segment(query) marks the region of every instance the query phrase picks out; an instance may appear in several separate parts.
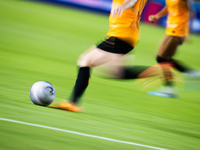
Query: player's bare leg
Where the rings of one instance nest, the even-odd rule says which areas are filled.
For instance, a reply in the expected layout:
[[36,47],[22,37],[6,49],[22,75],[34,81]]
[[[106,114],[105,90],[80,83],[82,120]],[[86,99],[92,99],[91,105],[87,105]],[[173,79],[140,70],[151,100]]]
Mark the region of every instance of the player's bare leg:
[[191,71],[191,69],[187,67],[178,61],[173,58],[176,53],[176,52],[178,48],[184,41],[185,37],[167,36],[169,35],[167,35],[164,40],[163,43],[162,43],[158,53],[157,59],[158,63],[167,62],[168,62],[172,63],[173,67],[179,71],[182,72],[186,72]]
[[[184,41],[184,37],[180,37],[170,36],[167,35],[163,41],[160,47],[157,58],[157,62],[160,63],[167,63],[169,64],[176,69],[180,71],[183,70],[185,70],[185,67],[183,66],[175,60],[171,58],[175,55],[179,45]],[[171,70],[165,71],[167,70],[163,70],[164,80],[164,84],[159,91],[160,92],[150,92],[150,94],[152,94],[160,96],[169,97],[173,97],[171,98],[177,97],[177,91],[173,85],[174,81],[173,76],[173,74]],[[162,93],[162,95],[159,94]]]
[[115,62],[119,61],[123,54],[117,54],[104,51],[98,48],[93,47],[95,48],[91,49],[82,55],[80,57],[78,61],[78,66],[80,67],[78,72],[78,76],[72,93],[70,98],[70,102],[64,101],[63,101],[56,105],[51,105],[50,107],[66,110],[74,112],[80,112],[83,110],[77,106],[78,103],[80,98],[81,98],[89,83],[90,77],[90,69],[93,67],[95,67],[112,61]]
[[159,49],[158,56],[159,56],[167,60],[170,60],[175,54],[179,45],[184,41],[184,38],[181,37],[169,36],[167,34],[161,45]]
[[149,68],[149,66],[121,66],[123,59],[124,54],[120,54],[108,52],[100,49],[98,48],[93,48],[93,49],[86,52],[85,54],[81,55],[78,61],[78,66],[80,67],[78,72],[78,76],[72,93],[70,99],[70,104],[65,101],[62,102],[58,105],[54,106],[54,108],[57,108],[75,112],[81,112],[81,108],[80,110],[77,105],[79,101],[86,89],[89,83],[90,77],[90,72],[91,68],[105,64],[107,64],[109,69],[109,73],[112,74],[111,78],[118,79],[130,79],[143,78],[158,75],[162,73],[154,70],[158,70],[159,66],[155,67]]
[[78,61],[78,66],[83,67],[95,67],[112,61],[115,62],[116,62],[120,61],[121,57],[125,56],[122,54],[113,53],[107,52],[98,48],[94,48],[94,49],[85,54],[81,55],[81,56]]

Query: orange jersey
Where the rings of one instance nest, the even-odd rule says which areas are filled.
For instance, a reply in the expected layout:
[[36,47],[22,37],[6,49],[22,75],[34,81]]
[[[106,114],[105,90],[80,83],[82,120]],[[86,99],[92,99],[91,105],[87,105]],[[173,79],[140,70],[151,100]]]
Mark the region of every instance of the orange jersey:
[[139,25],[141,14],[146,3],[146,0],[137,0],[137,1],[133,7],[129,9],[123,11],[121,17],[112,16],[112,11],[115,5],[119,5],[123,3],[125,1],[123,0],[113,0],[113,2],[111,12],[109,19],[110,24],[108,33],[106,34],[109,36],[113,36],[118,38],[128,43],[132,46],[135,47],[137,43],[139,34]]
[[166,0],[167,7],[168,9],[168,13],[167,24],[166,33],[167,35],[176,36],[181,36],[179,37],[187,36],[188,32],[189,16],[189,9],[186,0]]

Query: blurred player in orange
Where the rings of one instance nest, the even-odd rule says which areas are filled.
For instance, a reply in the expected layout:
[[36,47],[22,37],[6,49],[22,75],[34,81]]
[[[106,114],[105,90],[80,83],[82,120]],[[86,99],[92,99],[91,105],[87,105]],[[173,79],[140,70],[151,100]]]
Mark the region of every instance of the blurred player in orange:
[[86,89],[89,83],[90,77],[90,72],[91,68],[107,63],[112,65],[111,69],[113,73],[113,78],[120,79],[132,79],[155,75],[151,72],[151,68],[144,66],[128,67],[124,67],[118,66],[123,56],[132,50],[136,45],[138,40],[139,30],[139,25],[141,14],[146,3],[146,0],[113,0],[111,12],[109,18],[110,26],[109,30],[107,34],[108,38],[106,39],[96,47],[96,46],[92,48],[80,57],[78,63],[79,68],[78,75],[72,94],[70,98],[70,102],[65,101],[65,100],[61,102],[57,105],[51,105],[50,107],[76,112],[81,112],[81,110],[78,106],[79,101],[81,97]]
[[[191,15],[192,17],[193,12],[190,0],[166,0],[166,5],[161,11],[154,15],[150,15],[149,17],[149,21],[153,23],[162,17],[166,15],[168,15],[167,21],[166,34],[166,35],[159,49],[158,53],[157,58],[156,57],[158,63],[163,63],[167,62],[171,64],[175,69],[181,72],[187,73],[190,75],[195,75],[195,73],[199,74],[199,72],[193,72],[193,71],[176,60],[173,57],[175,54],[179,45],[180,45],[184,42],[185,38],[188,34],[189,30],[189,22]],[[177,97],[177,92],[174,87],[173,84],[172,80],[167,80],[166,78],[166,84],[161,88],[160,92],[150,92],[150,94],[167,97]],[[169,78],[167,79],[173,79],[171,78],[173,77]]]

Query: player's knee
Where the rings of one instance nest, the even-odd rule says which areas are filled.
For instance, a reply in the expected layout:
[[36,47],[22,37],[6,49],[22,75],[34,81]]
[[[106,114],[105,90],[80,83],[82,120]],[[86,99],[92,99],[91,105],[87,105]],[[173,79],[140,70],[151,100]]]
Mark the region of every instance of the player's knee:
[[77,63],[78,66],[83,67],[87,67],[88,65],[87,61],[79,60]]
[[84,58],[81,58],[83,59],[79,59],[77,62],[77,65],[80,67],[91,67],[90,63],[88,62],[90,61]]
[[156,60],[158,63],[169,62],[169,60],[161,57],[159,55],[158,57],[157,55]]

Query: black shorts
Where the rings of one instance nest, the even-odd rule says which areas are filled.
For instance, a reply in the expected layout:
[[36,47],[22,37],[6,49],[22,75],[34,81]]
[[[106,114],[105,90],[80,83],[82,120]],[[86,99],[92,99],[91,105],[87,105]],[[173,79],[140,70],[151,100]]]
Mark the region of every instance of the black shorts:
[[123,41],[118,38],[114,37],[109,37],[109,38],[100,43],[97,47],[98,48],[105,51],[113,53],[121,54],[125,54],[129,52],[133,49],[133,47],[127,43]]

